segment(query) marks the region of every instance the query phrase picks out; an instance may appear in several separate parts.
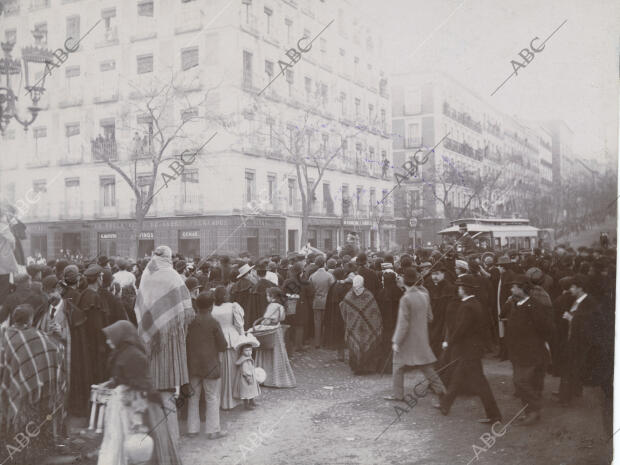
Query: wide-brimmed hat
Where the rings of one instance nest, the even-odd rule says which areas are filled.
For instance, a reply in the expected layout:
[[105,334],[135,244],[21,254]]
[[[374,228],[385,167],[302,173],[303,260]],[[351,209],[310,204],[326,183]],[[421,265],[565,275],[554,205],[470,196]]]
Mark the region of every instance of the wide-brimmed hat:
[[239,268],[237,278],[238,279],[242,278],[244,276],[251,271],[254,267],[255,266],[251,266],[247,263],[245,264]]
[[577,274],[573,276],[571,276],[570,282],[570,286],[574,285],[584,290],[588,287],[588,277],[585,275],[581,274]]
[[482,263],[485,263],[486,258],[491,258],[493,261],[494,263],[495,259],[495,255],[491,252],[486,252],[482,254],[481,259]]
[[455,267],[464,269],[469,270],[469,265],[466,261],[458,259],[456,260],[455,261]]
[[251,345],[254,349],[260,347],[260,343],[256,338],[256,337],[251,334],[246,334],[248,335],[241,336],[238,338],[234,345],[234,349],[238,351],[241,346],[247,345]]
[[193,277],[189,277],[185,282],[185,284],[189,291],[191,291],[194,289],[198,288],[202,288],[197,278]]

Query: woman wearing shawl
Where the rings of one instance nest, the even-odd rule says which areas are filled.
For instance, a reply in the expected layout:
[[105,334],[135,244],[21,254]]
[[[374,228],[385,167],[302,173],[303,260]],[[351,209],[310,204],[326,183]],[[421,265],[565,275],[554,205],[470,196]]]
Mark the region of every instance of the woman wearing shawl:
[[381,277],[382,286],[377,298],[378,304],[380,308],[382,317],[383,329],[381,356],[383,364],[381,368],[384,373],[391,373],[391,366],[392,344],[391,339],[395,329],[398,313],[399,301],[404,292],[397,286],[397,276],[390,263],[382,263],[383,271]]
[[345,327],[345,341],[349,350],[349,364],[355,375],[371,372],[376,372],[381,369],[380,351],[381,347],[382,322],[380,310],[371,292],[364,288],[364,278],[358,275],[353,278],[352,288],[340,304],[341,312]]
[[292,294],[300,296],[296,306],[296,311],[295,315],[290,315],[287,320],[291,325],[294,332],[295,350],[302,351],[305,347],[303,346],[304,336],[308,337],[308,318],[311,313],[312,295],[310,282],[304,277],[303,266],[301,262],[297,262],[290,267],[288,277],[283,283],[282,288],[285,294]]
[[[14,308],[12,326],[0,331],[0,443],[4,444],[3,450],[9,457],[0,457],[1,463],[43,463],[44,457],[54,452],[54,435],[58,432],[63,419],[66,384],[64,357],[64,350],[61,343],[31,326],[34,312],[30,305],[25,304]],[[15,438],[24,432],[33,434],[38,430],[35,447],[20,447]]]
[[[158,246],[142,275],[139,289],[136,300],[136,317],[138,321],[138,333],[146,347],[154,389],[161,392],[162,400],[168,398],[172,390],[179,393],[182,385],[189,383],[186,352],[186,341],[187,327],[195,316],[189,291],[180,275],[173,269],[171,248],[165,246]],[[174,438],[178,440],[179,436],[177,416],[175,411],[166,417]]]
[[109,346],[112,350],[109,361],[109,369],[112,377],[110,387],[112,391],[107,403],[104,434],[98,460],[99,465],[122,465],[139,462],[135,459],[140,455],[147,460],[152,453],[152,459],[147,463],[162,465],[180,465],[181,463],[174,439],[164,419],[167,414],[175,408],[173,404],[167,407],[162,405],[157,392],[153,392],[146,349],[135,328],[129,321],[121,320],[103,329]]
[[324,323],[324,344],[328,349],[337,350],[339,360],[344,361],[344,335],[345,333],[344,324],[340,310],[340,304],[351,288],[352,284],[352,279],[346,279],[346,271],[342,268],[338,268],[333,272],[336,282],[331,286],[327,296],[326,307],[326,311]]

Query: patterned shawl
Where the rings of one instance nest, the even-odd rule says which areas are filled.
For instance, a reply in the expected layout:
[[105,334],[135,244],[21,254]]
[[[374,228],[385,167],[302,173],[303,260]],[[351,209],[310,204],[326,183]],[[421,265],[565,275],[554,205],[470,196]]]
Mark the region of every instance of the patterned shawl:
[[184,384],[189,383],[186,358],[186,335],[187,327],[194,317],[194,312],[189,291],[181,277],[173,268],[170,259],[154,255],[143,272],[136,300],[135,311],[138,324],[138,333],[144,342],[150,357],[153,380],[156,389],[165,389]]
[[381,341],[382,325],[381,314],[377,304],[371,292],[365,289],[361,295],[357,296],[351,289],[340,304],[340,308],[345,326],[345,339],[349,347],[357,354],[363,354],[373,349]]
[[44,333],[33,328],[20,328],[12,326],[0,331],[0,423],[1,429],[11,424],[17,428],[19,423],[24,423],[29,420],[20,418],[20,412],[28,411],[24,406],[42,401],[48,402],[47,408],[55,413],[57,407],[63,405],[66,388],[66,380],[63,345]]

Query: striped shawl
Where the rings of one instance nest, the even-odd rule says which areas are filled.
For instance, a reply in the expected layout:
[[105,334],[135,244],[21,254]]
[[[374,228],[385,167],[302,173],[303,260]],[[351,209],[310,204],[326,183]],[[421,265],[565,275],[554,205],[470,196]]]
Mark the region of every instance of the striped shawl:
[[63,345],[44,333],[33,328],[22,329],[12,326],[0,331],[0,431],[8,427],[18,428],[31,419],[23,418],[23,412],[30,410],[25,406],[36,404],[41,401],[47,402],[47,406],[41,405],[44,410],[52,411],[63,404],[65,392],[67,388],[64,360],[65,355]]
[[190,293],[181,277],[172,267],[171,262],[163,257],[153,256],[143,273],[136,300],[135,311],[138,324],[138,332],[145,344],[149,355],[153,381],[156,389],[167,389],[184,384],[189,382],[186,357],[186,339],[187,327],[194,317]]

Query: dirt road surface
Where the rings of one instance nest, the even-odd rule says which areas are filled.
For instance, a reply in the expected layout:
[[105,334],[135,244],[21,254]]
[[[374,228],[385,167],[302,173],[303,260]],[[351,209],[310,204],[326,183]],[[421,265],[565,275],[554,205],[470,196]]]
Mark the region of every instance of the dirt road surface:
[[[476,422],[485,415],[480,400],[473,397],[458,397],[448,417],[442,416],[431,404],[431,394],[419,400],[414,408],[383,400],[383,396],[390,393],[391,379],[389,375],[354,376],[345,363],[337,361],[335,351],[313,350],[291,359],[299,387],[292,389],[264,388],[256,411],[245,411],[241,405],[232,411],[222,412],[222,426],[230,433],[227,437],[212,441],[206,439],[204,432],[196,438],[182,438],[180,447],[184,465],[290,465],[348,465],[377,464],[445,465],[490,464],[515,465],[602,465],[611,463],[611,444],[602,427],[600,394],[598,389],[584,388],[583,397],[577,399],[570,408],[562,408],[553,399],[552,392],[558,388],[559,379],[546,376],[542,420],[537,425],[526,427],[512,425],[494,430],[504,436],[494,437],[489,426]],[[503,417],[503,426],[521,409],[521,401],[513,397],[512,371],[509,363],[487,358],[483,364]],[[406,391],[410,393],[422,376],[412,372],[406,375]],[[395,404],[408,411],[397,416]],[[487,444],[494,443],[487,448],[480,436],[485,435]],[[376,439],[392,423],[391,427]]]

